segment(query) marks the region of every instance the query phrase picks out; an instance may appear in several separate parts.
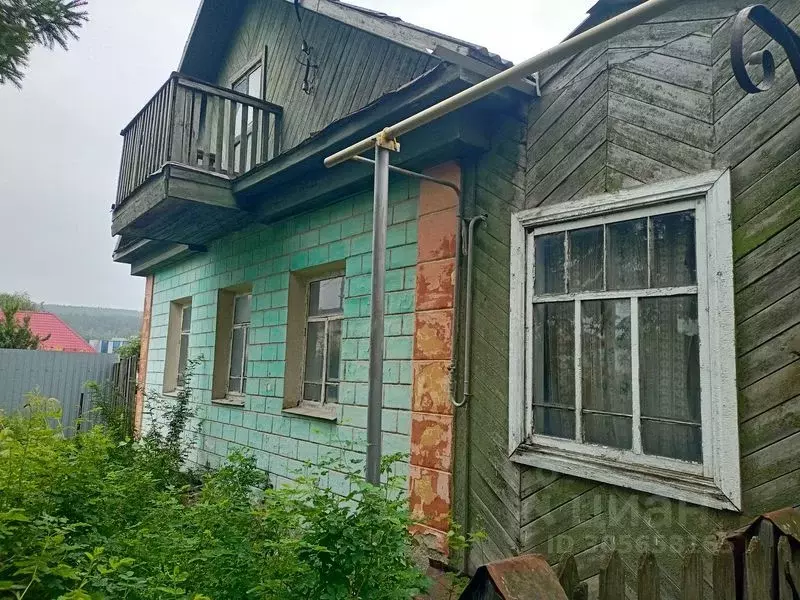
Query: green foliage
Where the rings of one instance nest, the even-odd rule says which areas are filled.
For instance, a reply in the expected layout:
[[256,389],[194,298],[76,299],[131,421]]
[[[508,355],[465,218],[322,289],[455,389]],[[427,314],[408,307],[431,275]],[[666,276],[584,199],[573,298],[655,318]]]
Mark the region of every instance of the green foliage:
[[34,334],[30,327],[30,316],[26,316],[21,323],[16,320],[16,313],[21,310],[19,301],[13,298],[9,298],[0,304],[0,339],[0,348],[11,349],[36,350],[42,342],[46,341],[50,336],[41,337]]
[[114,385],[112,381],[105,381],[101,383],[90,381],[85,384],[92,398],[93,413],[98,416],[112,437],[123,440],[133,437],[133,425],[130,407],[126,403],[124,397]]
[[[50,400],[31,395],[23,413],[0,417],[0,590],[0,598],[41,599],[220,600],[310,598],[325,600],[405,600],[424,590],[426,582],[411,560],[410,514],[401,493],[402,482],[390,476],[392,456],[384,462],[385,486],[370,486],[338,456],[315,467],[308,465],[295,485],[272,489],[252,457],[234,452],[225,465],[194,480],[175,464],[176,441],[184,434],[179,423],[188,413],[177,402],[162,434],[149,435],[138,441],[116,439],[106,427],[96,426],[67,439],[53,423],[58,423],[58,407]],[[342,472],[350,485],[347,495],[337,495],[326,486],[329,477]]]
[[44,304],[43,309],[57,315],[80,335],[87,340],[95,339],[102,340],[108,340],[116,338],[127,338],[138,335],[141,330],[142,313],[134,310],[117,309],[96,307],[72,306]]
[[131,358],[139,356],[141,351],[141,340],[140,336],[132,336],[119,348],[117,352],[121,359]]
[[33,301],[29,293],[25,292],[15,292],[11,293],[0,293],[0,306],[13,302],[19,303],[19,310],[25,311],[36,312],[43,310],[43,303],[38,303]]
[[86,0],[0,0],[0,85],[10,82],[20,88],[23,76],[23,71],[28,63],[28,58],[33,47],[37,45],[42,45],[51,49],[56,45],[66,50],[68,39],[77,39],[77,30],[89,19],[85,10]]

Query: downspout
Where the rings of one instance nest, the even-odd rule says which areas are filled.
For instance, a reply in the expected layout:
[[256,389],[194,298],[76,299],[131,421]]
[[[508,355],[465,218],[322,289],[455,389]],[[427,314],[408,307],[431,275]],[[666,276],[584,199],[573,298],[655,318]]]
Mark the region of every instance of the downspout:
[[471,218],[468,223],[467,246],[467,264],[466,281],[465,316],[464,325],[465,329],[463,362],[464,370],[462,396],[461,401],[453,401],[454,406],[458,408],[462,407],[466,405],[471,395],[471,388],[470,384],[471,376],[472,314],[472,290],[474,255],[474,239],[475,229],[479,223],[486,221],[487,215],[483,214]]

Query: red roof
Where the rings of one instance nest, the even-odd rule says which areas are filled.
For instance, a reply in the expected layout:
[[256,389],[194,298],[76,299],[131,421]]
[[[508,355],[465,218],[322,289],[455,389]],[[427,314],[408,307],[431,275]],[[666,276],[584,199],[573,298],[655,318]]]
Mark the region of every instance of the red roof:
[[29,325],[34,334],[43,338],[50,334],[48,339],[40,344],[39,349],[47,351],[79,352],[84,353],[96,353],[95,349],[56,315],[48,312],[38,312],[18,311],[15,319],[21,324],[26,317],[30,317]]

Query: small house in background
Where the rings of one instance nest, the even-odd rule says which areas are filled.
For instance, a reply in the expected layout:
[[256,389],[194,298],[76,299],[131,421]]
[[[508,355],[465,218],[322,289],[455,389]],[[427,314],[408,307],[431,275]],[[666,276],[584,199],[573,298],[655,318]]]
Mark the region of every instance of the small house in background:
[[29,325],[34,334],[43,339],[38,350],[83,353],[93,353],[97,352],[91,345],[56,315],[48,312],[41,312],[19,311],[16,315],[17,322],[22,323],[26,318],[30,318]]
[[101,340],[93,339],[89,341],[90,346],[97,352],[105,354],[113,354],[117,352],[121,346],[125,344],[127,340],[124,338],[111,338],[113,339]]

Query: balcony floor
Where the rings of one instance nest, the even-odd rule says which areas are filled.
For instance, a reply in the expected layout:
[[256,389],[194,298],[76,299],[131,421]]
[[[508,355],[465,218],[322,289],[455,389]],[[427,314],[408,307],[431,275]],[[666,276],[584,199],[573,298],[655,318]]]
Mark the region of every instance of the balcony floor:
[[112,223],[112,234],[126,237],[147,239],[191,245],[205,245],[223,232],[243,226],[251,219],[246,212],[239,209],[234,198],[230,180],[227,176],[211,173],[183,165],[170,163],[159,172],[152,175],[114,211]]

